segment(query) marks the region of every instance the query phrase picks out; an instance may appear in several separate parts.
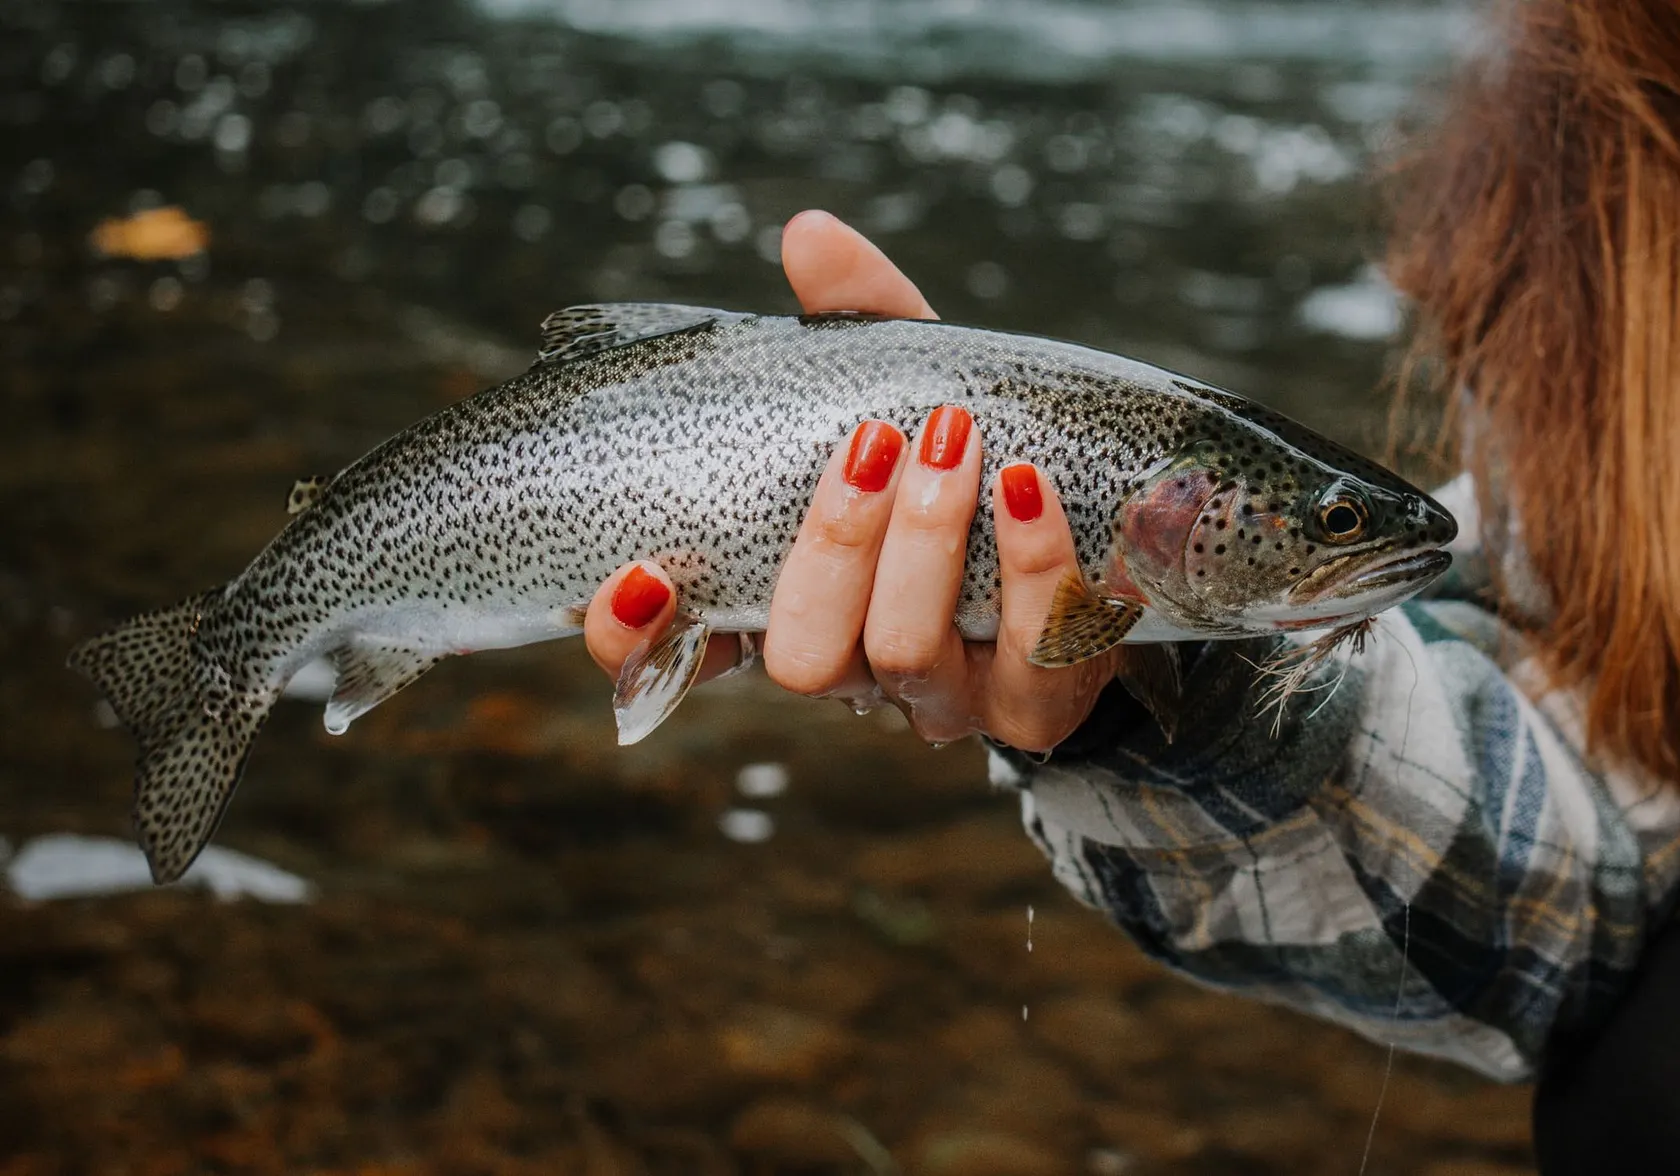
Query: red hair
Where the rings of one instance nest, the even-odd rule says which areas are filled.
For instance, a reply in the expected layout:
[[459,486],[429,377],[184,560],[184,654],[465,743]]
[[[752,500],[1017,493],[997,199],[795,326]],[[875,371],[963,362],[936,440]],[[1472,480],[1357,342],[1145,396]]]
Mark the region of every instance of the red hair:
[[1680,4],[1655,0],[1516,0],[1505,5],[1498,48],[1468,70],[1451,95],[1446,117],[1404,162],[1388,261],[1390,276],[1417,305],[1420,347],[1436,360],[1443,388],[1464,389],[1474,421],[1467,458],[1485,494],[1496,483],[1519,522],[1521,543],[1555,610],[1533,633],[1558,684],[1585,690],[1589,748],[1602,757],[1633,760],[1670,778],[1680,778]]

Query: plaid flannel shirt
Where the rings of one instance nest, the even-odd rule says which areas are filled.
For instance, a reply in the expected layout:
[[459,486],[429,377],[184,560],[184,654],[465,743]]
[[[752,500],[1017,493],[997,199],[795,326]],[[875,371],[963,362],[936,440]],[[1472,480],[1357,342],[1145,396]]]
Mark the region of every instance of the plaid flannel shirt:
[[1519,631],[1477,601],[1489,583],[1471,485],[1462,477],[1440,494],[1462,522],[1454,567],[1430,595],[1384,613],[1361,655],[1344,649],[1278,712],[1260,710],[1254,668],[1278,643],[1210,643],[1187,677],[1187,715],[1171,745],[1116,685],[1104,694],[1090,720],[1043,763],[994,745],[992,779],[1020,791],[1024,825],[1077,898],[1105,913],[1154,957],[1197,981],[1295,1007],[1404,1049],[1454,1060],[1498,1080],[1528,1080],[1545,1054],[1592,1030],[1622,993],[1651,931],[1669,915],[1680,881],[1680,791],[1631,769],[1597,769],[1583,759],[1580,697],[1547,689]]

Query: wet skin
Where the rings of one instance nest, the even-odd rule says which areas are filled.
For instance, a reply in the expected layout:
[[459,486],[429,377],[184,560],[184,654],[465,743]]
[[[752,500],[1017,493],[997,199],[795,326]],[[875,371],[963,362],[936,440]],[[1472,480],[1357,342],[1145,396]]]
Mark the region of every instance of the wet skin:
[[[931,742],[946,742],[979,732],[1026,751],[1047,750],[1082,723],[1127,651],[1122,648],[1075,666],[1047,669],[1028,662],[1058,582],[1078,570],[1074,541],[1053,486],[1031,465],[1007,466],[989,487],[979,485],[983,439],[963,409],[939,408],[910,439],[883,422],[865,422],[831,458],[776,585],[762,650],[769,678],[796,694],[860,699],[879,693],[905,713],[917,733]],[[788,280],[806,313],[849,309],[898,317],[937,318],[915,285],[863,236],[825,212],[808,211],[788,222],[781,254]],[[584,636],[593,659],[613,677],[636,648],[666,630],[675,614],[675,594],[665,573],[651,561],[621,567],[600,586],[588,609]],[[988,494],[996,522],[1002,586],[1002,616],[996,643],[965,642],[953,624],[968,532],[981,492]],[[699,680],[715,677],[737,664],[741,647],[737,636],[713,636]]]

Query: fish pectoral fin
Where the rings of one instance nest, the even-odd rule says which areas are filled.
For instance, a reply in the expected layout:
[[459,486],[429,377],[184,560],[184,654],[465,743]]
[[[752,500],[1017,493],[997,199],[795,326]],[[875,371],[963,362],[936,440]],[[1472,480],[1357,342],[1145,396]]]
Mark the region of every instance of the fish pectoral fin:
[[1173,743],[1182,709],[1183,695],[1182,664],[1178,645],[1173,644],[1136,645],[1128,646],[1115,677],[1125,688],[1154,718],[1168,744]]
[[700,621],[680,613],[672,625],[662,636],[641,648],[624,664],[617,681],[614,694],[614,708],[620,746],[638,743],[660,725],[674,710],[692,686],[702,663],[710,630]]
[[333,475],[324,475],[305,478],[297,480],[288,494],[286,509],[288,515],[297,515],[313,506],[333,480]]
[[1048,668],[1068,666],[1096,657],[1119,644],[1143,615],[1143,607],[1135,602],[1108,599],[1095,595],[1080,575],[1071,572],[1058,585],[1038,641],[1028,658],[1032,664]]
[[738,321],[751,317],[737,312],[672,304],[646,303],[575,305],[552,313],[542,322],[540,350],[536,362],[540,364],[573,360],[633,342],[713,323]]
[[439,656],[398,646],[368,641],[358,641],[338,648],[330,653],[338,675],[334,689],[325,709],[324,722],[327,731],[335,735],[344,733],[353,721],[416,680],[440,660]]

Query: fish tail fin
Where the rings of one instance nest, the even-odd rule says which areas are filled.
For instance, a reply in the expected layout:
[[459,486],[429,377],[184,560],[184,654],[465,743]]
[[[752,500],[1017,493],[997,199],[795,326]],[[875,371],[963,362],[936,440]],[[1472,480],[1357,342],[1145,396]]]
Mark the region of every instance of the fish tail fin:
[[134,813],[135,829],[157,884],[172,882],[183,874],[213,835],[276,694],[239,694],[218,683],[209,663],[196,651],[194,637],[204,612],[222,597],[220,587],[191,598],[175,606],[138,616],[109,632],[81,643],[71,652],[67,664],[94,682],[138,743]]

